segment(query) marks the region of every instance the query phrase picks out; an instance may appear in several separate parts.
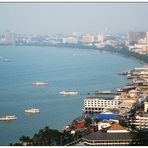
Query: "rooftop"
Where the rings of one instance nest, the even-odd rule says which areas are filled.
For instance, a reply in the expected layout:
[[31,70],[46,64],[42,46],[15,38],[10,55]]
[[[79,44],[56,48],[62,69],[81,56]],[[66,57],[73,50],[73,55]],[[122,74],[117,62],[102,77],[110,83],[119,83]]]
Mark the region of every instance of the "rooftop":
[[115,123],[108,129],[111,130],[127,130],[125,128],[120,125],[118,124],[120,123]]
[[92,133],[83,137],[83,139],[92,140],[132,140],[134,138],[135,134],[135,133],[130,134],[132,133],[110,133],[98,131],[94,133]]
[[90,97],[85,98],[88,99],[95,99],[108,100],[113,100],[113,98],[111,97],[100,97],[92,96]]

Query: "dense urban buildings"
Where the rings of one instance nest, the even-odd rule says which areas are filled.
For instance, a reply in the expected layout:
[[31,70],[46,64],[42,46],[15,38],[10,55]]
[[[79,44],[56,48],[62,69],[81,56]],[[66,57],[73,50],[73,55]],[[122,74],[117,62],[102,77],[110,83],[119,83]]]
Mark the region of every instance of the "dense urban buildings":
[[[57,132],[65,134],[65,131],[68,132],[70,141],[63,144],[68,145],[74,145],[79,142],[81,142],[85,145],[111,145],[122,145],[141,145],[141,141],[142,137],[138,138],[137,133],[144,133],[144,131],[148,131],[148,70],[147,66],[142,68],[136,68],[119,73],[122,75],[126,75],[129,80],[132,80],[125,86],[117,89],[113,91],[103,90],[105,91],[97,91],[92,95],[88,93],[87,98],[84,98],[83,109],[83,113],[82,117],[76,119],[69,125],[64,126],[64,128]],[[127,35],[115,34],[106,34],[102,32],[98,33],[88,33],[74,32],[70,34],[53,34],[55,35],[48,34],[44,35],[38,34],[31,34],[33,35],[25,34],[16,34],[11,31],[6,31],[4,35],[0,36],[0,44],[4,46],[43,46],[66,47],[80,49],[90,49],[102,51],[106,51],[118,53],[128,56],[128,54],[142,57],[143,54],[147,60],[148,48],[148,32],[129,32],[127,40]],[[20,143],[23,145],[33,145],[32,141],[28,143]],[[62,144],[58,141],[56,144],[52,141],[51,145]],[[4,59],[3,62],[8,62],[8,59]]]

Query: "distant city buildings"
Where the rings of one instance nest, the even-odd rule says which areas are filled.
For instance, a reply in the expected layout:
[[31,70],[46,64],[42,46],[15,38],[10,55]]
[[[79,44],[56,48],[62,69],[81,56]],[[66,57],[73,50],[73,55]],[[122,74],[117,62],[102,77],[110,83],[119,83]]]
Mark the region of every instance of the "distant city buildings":
[[129,32],[128,35],[129,49],[130,51],[135,52],[139,54],[148,54],[148,32]]
[[15,43],[15,36],[14,32],[8,31],[6,31],[5,34],[4,39],[5,37],[5,43],[8,44],[14,45]]
[[0,44],[5,45],[15,45],[15,33],[10,31],[6,31],[4,35],[0,38]]
[[128,34],[128,38],[127,40],[127,36],[119,34],[105,34],[104,32],[96,33],[88,33],[74,32],[70,34],[53,34],[55,35],[49,34],[43,34],[45,35],[39,34],[15,34],[15,33],[11,31],[7,31],[3,34],[5,35],[0,36],[0,45],[15,45],[20,46],[24,45],[39,46],[61,46],[59,45],[66,46],[72,46],[74,43],[78,48],[79,44],[82,48],[82,46],[86,47],[89,46],[95,48],[102,49],[107,46],[111,46],[118,49],[122,48],[122,46],[125,46],[129,48],[129,51],[138,53],[139,54],[148,54],[148,32],[129,32]]
[[138,43],[138,40],[142,39],[146,37],[146,32],[129,32],[128,35],[128,39],[129,45],[132,45]]
[[94,42],[94,36],[87,34],[88,35],[84,35],[82,41],[83,43],[87,43],[88,44]]
[[148,32],[146,32],[146,43],[148,46]]
[[97,40],[98,38],[98,42],[103,42],[104,40],[104,33],[99,33],[98,36]]
[[78,39],[74,37],[66,37],[68,38],[63,38],[63,43],[73,44],[77,44],[78,43]]

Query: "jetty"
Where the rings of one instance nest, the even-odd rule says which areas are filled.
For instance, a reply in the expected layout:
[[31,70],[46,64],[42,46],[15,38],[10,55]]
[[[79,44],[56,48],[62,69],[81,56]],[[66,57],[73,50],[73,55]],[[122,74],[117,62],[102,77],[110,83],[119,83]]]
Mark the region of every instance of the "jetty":
[[94,93],[97,95],[102,94],[106,95],[107,94],[111,94],[115,95],[119,93],[114,91],[108,90],[99,90]]

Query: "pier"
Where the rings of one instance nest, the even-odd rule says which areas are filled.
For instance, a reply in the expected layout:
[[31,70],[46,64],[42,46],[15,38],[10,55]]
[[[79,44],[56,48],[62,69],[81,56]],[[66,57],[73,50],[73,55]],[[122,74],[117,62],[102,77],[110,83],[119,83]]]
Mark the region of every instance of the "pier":
[[107,90],[99,90],[94,93],[97,95],[101,94],[104,95],[102,94],[106,95],[108,94],[117,95],[118,93],[118,92]]

